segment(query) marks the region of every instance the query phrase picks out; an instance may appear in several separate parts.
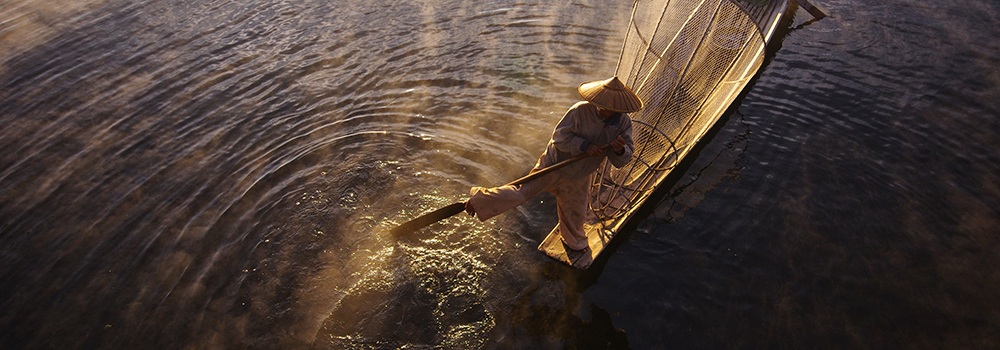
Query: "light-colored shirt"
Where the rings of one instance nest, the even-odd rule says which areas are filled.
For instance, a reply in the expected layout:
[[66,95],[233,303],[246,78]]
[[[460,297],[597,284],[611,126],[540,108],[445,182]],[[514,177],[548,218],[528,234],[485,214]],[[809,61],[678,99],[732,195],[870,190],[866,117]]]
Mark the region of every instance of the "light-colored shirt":
[[632,122],[626,114],[620,113],[613,115],[605,120],[600,118],[596,106],[586,101],[581,101],[570,107],[555,127],[544,152],[539,158],[536,168],[540,169],[584,153],[589,145],[603,146],[612,142],[620,135],[626,141],[622,154],[617,154],[613,148],[606,150],[604,155],[586,158],[557,170],[562,176],[572,179],[577,179],[588,176],[598,168],[606,157],[614,167],[619,168],[627,164],[631,159],[634,149],[632,134]]

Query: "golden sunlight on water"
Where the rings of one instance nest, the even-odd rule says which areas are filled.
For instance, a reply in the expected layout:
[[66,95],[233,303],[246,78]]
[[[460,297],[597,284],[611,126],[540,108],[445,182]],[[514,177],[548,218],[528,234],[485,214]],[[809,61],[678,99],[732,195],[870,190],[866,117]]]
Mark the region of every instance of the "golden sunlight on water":
[[[49,1],[27,0],[2,0],[0,4],[0,62],[6,61],[18,53],[23,52],[43,43],[62,31],[72,28],[74,18],[98,8],[108,0],[55,0]],[[6,68],[3,64],[0,69]],[[0,70],[0,75],[5,72]]]
[[503,184],[527,172],[565,109],[578,99],[577,84],[612,72],[631,1],[518,2],[321,0],[269,1],[196,0],[84,1],[0,0],[0,311],[0,349],[215,349],[586,348],[604,344],[618,348],[856,348],[873,347],[992,348],[998,326],[996,228],[998,216],[997,77],[996,7],[992,2],[830,3],[835,15],[821,21],[787,20],[766,70],[699,150],[674,187],[664,189],[594,267],[584,273],[568,269],[534,250],[557,220],[551,197],[544,196],[483,224],[463,213],[396,240],[388,230],[421,214],[467,198],[469,187]]

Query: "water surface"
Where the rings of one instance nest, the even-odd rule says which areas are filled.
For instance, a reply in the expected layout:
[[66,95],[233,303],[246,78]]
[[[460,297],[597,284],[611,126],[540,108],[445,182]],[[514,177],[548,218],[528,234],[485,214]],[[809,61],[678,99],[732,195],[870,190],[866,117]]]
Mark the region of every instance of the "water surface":
[[1000,323],[1000,256],[998,84],[998,5],[987,1],[823,1],[832,17],[813,22],[805,11],[789,11],[763,71],[712,132],[674,182],[663,188],[600,260],[587,272],[569,270],[534,250],[556,221],[553,197],[546,195],[486,223],[461,215],[397,241],[386,231],[420,213],[465,199],[469,186],[501,184],[527,172],[562,112],[578,99],[576,85],[612,74],[631,4],[626,2],[296,1],[61,1],[56,4],[12,0],[0,10],[0,324],[0,348],[555,348],[820,348],[993,348]]

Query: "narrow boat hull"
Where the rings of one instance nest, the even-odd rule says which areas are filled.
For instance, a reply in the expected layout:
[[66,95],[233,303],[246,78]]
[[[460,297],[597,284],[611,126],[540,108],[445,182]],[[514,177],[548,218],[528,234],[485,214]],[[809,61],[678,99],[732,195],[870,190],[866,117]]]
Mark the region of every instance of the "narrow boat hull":
[[645,101],[644,110],[632,114],[635,151],[632,161],[622,168],[615,168],[606,161],[591,178],[590,197],[591,214],[585,226],[591,248],[582,252],[567,250],[555,228],[537,248],[553,258],[579,269],[586,269],[670,173],[719,119],[762,66],[766,47],[790,0],[638,0],[634,9],[615,73]]

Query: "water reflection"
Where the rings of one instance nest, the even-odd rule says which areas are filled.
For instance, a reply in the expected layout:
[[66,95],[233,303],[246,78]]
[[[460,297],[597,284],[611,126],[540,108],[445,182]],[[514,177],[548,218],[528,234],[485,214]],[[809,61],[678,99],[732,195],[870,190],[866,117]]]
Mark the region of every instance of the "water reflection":
[[[541,147],[555,117],[541,101],[568,105],[580,66],[571,56],[602,47],[614,32],[580,21],[567,28],[560,8],[538,4],[512,7],[458,4],[331,4],[311,1],[253,4],[208,1],[189,3],[91,3],[58,14],[65,17],[80,15],[71,32],[37,26],[15,55],[6,56],[0,101],[3,111],[2,156],[3,252],[4,327],[18,336],[4,339],[4,347],[227,347],[239,344],[268,348],[308,347],[317,335],[351,341],[461,347],[483,345],[496,331],[495,313],[510,292],[494,270],[498,261],[533,266],[528,250],[519,250],[489,227],[458,218],[400,244],[385,238],[387,229],[426,210],[461,198],[472,183],[499,183],[521,174]],[[386,330],[400,316],[411,329]],[[382,311],[357,305],[386,305]],[[499,275],[516,277],[516,267]],[[25,2],[18,13],[33,12]]]
[[315,1],[247,3],[208,0],[191,2],[9,2],[0,16],[0,228],[0,348],[294,348],[383,347],[585,348],[596,343],[638,348],[689,347],[893,347],[899,345],[982,348],[994,343],[996,274],[997,166],[997,42],[987,25],[998,9],[989,2],[855,3],[826,4],[835,15],[807,25],[798,17],[766,72],[688,168],[590,271],[577,273],[539,256],[534,247],[556,221],[552,198],[544,196],[485,225],[461,214],[399,241],[388,239],[387,230],[413,217],[463,198],[470,185],[497,185],[520,176],[531,166],[564,108],[577,99],[573,86],[612,66],[630,3],[595,4]]

